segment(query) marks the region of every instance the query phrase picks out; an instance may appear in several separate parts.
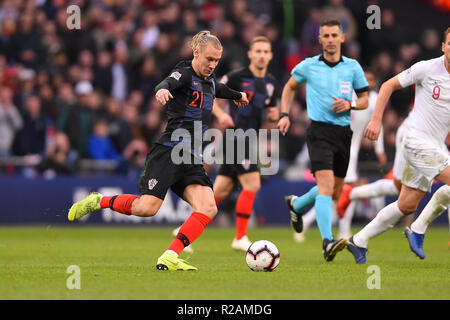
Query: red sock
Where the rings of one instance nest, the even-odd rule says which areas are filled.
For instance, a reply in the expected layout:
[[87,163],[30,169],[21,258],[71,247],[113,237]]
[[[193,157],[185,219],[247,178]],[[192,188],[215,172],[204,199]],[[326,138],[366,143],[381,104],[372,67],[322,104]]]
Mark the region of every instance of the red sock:
[[202,233],[205,228],[211,220],[208,216],[199,212],[193,212],[191,215],[184,223],[181,227],[176,237],[168,248],[168,250],[172,250],[179,254],[187,246],[197,239]]
[[247,229],[250,216],[253,208],[254,200],[256,196],[256,193],[248,190],[242,190],[236,204],[236,239],[240,239],[247,234]]
[[103,208],[109,208],[117,212],[122,213],[127,215],[131,215],[131,209],[133,201],[138,198],[138,196],[130,194],[121,194],[123,195],[107,196],[103,196],[100,202],[100,207]]
[[218,199],[219,198],[214,197],[216,205],[216,206],[220,204],[219,203],[222,201]]

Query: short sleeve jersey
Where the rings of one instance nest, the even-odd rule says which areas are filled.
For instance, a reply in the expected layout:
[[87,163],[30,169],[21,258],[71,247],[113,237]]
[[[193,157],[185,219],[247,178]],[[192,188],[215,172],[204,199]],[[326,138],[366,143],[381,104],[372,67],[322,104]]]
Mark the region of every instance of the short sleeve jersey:
[[429,60],[418,62],[408,69],[402,72],[398,76],[399,83],[402,87],[406,87],[415,84],[415,96],[414,107],[409,116],[409,127],[430,136],[436,143],[441,144],[445,141],[447,135],[450,129],[450,74],[445,67],[444,56]]
[[353,90],[357,93],[369,90],[368,83],[365,77],[363,69],[356,60],[342,56],[338,63],[331,63],[325,60],[321,54],[304,60],[294,67],[291,73],[292,77],[299,83],[306,83],[306,96],[307,110],[309,118],[314,121],[323,122],[341,126],[347,126],[351,124],[350,111],[337,114],[331,110],[333,106],[331,104],[336,100],[332,97],[340,98],[351,102]]

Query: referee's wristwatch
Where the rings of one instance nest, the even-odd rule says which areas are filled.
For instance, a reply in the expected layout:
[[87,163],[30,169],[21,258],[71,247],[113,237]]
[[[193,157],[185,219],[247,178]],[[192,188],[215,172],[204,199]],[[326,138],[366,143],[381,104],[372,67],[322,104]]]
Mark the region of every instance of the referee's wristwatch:
[[280,113],[279,120],[280,120],[284,117],[288,117],[289,115],[289,114],[285,112],[281,112],[283,113]]
[[350,109],[352,110],[356,110],[356,100],[352,100],[351,102],[351,106]]

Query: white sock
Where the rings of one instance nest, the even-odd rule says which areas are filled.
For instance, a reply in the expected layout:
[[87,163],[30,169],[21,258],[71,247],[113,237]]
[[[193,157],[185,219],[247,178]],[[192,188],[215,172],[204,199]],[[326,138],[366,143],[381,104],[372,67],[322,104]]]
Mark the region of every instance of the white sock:
[[446,185],[442,186],[436,191],[419,216],[411,225],[411,230],[416,233],[424,234],[429,224],[441,214],[445,211],[450,202],[450,186]]
[[395,201],[384,208],[378,213],[376,217],[359,232],[353,236],[353,240],[355,244],[359,247],[366,248],[368,243],[370,239],[378,235],[391,228],[404,216],[398,207],[398,203],[399,202]]
[[394,180],[386,179],[382,179],[372,183],[353,188],[350,194],[350,198],[351,200],[372,198],[382,196],[394,196],[399,194],[399,191],[394,184]]
[[332,225],[335,225],[339,218],[338,219],[337,211],[336,207],[337,205],[335,200],[332,200],[331,204],[332,212]]
[[356,203],[354,202],[356,201],[352,201],[347,208],[345,214],[343,218],[339,220],[339,238],[346,238],[350,236],[351,234],[351,223],[354,215]]
[[305,232],[315,221],[315,207],[313,206],[309,211],[302,216],[303,222],[303,232]]

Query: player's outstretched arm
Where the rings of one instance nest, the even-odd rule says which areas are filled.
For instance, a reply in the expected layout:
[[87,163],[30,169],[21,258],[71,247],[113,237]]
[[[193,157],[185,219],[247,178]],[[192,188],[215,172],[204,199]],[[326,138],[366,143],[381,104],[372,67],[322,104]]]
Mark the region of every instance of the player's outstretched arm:
[[243,107],[247,106],[249,102],[247,96],[245,92],[240,92],[241,96],[241,98],[237,100],[234,100],[235,104],[239,107]]
[[216,87],[216,95],[214,95],[218,98],[229,99],[233,100],[238,107],[242,107],[246,106],[249,102],[248,101],[247,96],[244,92],[240,92],[232,89],[226,85],[222,83],[216,81],[215,83]]
[[381,123],[385,108],[388,102],[390,97],[395,90],[402,88],[400,84],[397,75],[384,83],[382,85],[376,101],[375,109],[370,122],[369,122],[364,133],[364,137],[374,141],[378,139],[381,129]]
[[158,84],[155,88],[155,98],[160,104],[165,105],[169,100],[173,98],[171,92],[173,92],[179,88],[188,84],[189,79],[190,81],[190,76],[187,71],[183,70],[179,70],[175,69],[171,74]]
[[288,115],[295,96],[295,94],[299,86],[299,84],[295,78],[291,76],[288,81],[283,88],[281,100],[281,114],[280,119],[277,126],[282,134],[286,133],[290,127],[290,123]]
[[156,99],[160,104],[165,105],[169,99],[172,99],[173,97],[169,90],[167,89],[160,89],[156,92],[155,97]]

